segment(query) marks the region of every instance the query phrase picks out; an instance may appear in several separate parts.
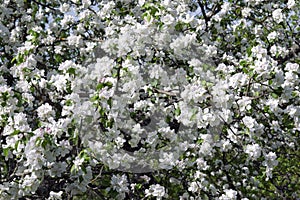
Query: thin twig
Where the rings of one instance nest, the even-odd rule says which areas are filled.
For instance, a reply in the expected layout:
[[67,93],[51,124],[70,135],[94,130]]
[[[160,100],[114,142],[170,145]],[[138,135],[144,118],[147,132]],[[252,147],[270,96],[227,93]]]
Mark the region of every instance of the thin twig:
[[169,96],[175,96],[175,97],[178,95],[172,92],[162,90],[158,89],[154,89],[155,91],[159,93],[168,95]]
[[101,178],[103,167],[104,166],[102,166],[98,175],[92,180],[91,179],[91,183],[92,183],[98,179],[100,176]]

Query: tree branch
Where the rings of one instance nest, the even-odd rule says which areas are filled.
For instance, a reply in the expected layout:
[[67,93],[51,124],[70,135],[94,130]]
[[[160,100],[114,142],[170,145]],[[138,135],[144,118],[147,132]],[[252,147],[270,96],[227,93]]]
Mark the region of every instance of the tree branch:
[[198,3],[200,7],[201,11],[205,21],[206,26],[206,30],[208,27],[208,23],[210,19],[207,17],[205,10],[204,4],[201,4],[203,3],[199,0],[198,1]]

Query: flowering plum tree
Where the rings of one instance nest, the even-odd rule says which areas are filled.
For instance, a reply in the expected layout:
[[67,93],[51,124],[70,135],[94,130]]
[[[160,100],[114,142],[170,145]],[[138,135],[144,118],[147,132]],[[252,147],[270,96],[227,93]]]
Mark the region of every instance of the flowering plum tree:
[[300,72],[300,2],[292,0],[267,1],[259,0],[172,0],[152,1],[138,0],[99,1],[93,0],[2,0],[0,6],[0,172],[0,199],[226,199],[297,199],[300,195],[300,100],[299,96]]

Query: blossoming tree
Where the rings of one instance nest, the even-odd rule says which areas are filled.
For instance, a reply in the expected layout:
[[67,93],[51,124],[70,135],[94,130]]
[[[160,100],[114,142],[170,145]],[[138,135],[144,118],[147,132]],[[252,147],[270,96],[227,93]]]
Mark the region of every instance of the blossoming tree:
[[299,58],[300,48],[299,27],[300,3],[296,1],[228,0],[191,0],[135,1],[121,0],[117,1],[75,0],[2,0],[0,6],[0,154],[0,199],[213,199],[295,199],[300,196],[300,135]]

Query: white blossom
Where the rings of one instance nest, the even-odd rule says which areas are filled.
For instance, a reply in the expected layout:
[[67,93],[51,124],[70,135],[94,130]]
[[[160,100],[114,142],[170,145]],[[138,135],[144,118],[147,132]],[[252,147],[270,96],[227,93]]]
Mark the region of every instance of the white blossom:
[[120,176],[121,175],[113,175],[111,179],[111,184],[114,190],[116,190],[118,192],[123,194],[129,191],[128,185],[129,186],[127,179],[128,178],[124,175]]
[[283,18],[282,9],[277,9],[273,11],[272,14],[273,19],[278,23],[279,23],[283,22]]
[[61,200],[62,198],[63,191],[56,192],[52,191],[51,190],[50,195],[48,199],[49,200]]
[[261,147],[257,144],[250,144],[248,145],[247,145],[245,149],[245,153],[247,153],[251,158],[255,160],[259,158],[261,155]]
[[37,110],[39,118],[44,119],[46,119],[50,117],[54,117],[55,112],[54,111],[52,107],[52,106],[47,103],[46,103],[42,105],[37,109]]
[[254,128],[256,120],[255,122],[255,119],[249,116],[245,116],[243,119],[243,122],[247,128],[251,129]]
[[[164,199],[207,199],[211,197],[218,199],[257,199],[282,198],[276,189],[287,179],[282,178],[288,175],[293,181],[297,174],[294,159],[299,147],[297,134],[300,129],[299,109],[299,61],[297,57],[299,46],[296,41],[299,17],[298,2],[293,0],[272,2],[260,0],[246,0],[233,5],[231,1],[205,1],[169,0],[159,1],[131,0],[111,1],[72,0],[58,3],[53,1],[4,1],[0,6],[0,140],[1,156],[0,199],[64,199],[91,193],[94,198],[97,187],[107,199],[147,198]],[[299,195],[289,182],[284,194],[287,199],[296,199]],[[270,190],[262,192],[262,182]],[[277,177],[275,182],[270,180],[275,171]],[[52,181],[60,188],[51,187]]]
[[67,38],[68,40],[68,44],[72,46],[73,45],[77,47],[81,45],[82,44],[82,40],[81,36],[72,35]]
[[268,37],[267,35],[268,40],[273,40],[277,38],[278,34],[276,31],[272,31],[274,32],[269,33]]
[[288,8],[290,9],[294,7],[296,3],[295,4],[295,0],[288,0],[287,5]]
[[232,200],[237,199],[237,191],[230,189],[225,189],[225,194],[224,194],[218,199],[223,200],[230,200],[228,199]]
[[251,10],[251,8],[247,7],[242,10],[242,14],[245,18],[246,17],[250,16]]
[[158,199],[162,199],[162,196],[163,198],[166,194],[165,188],[162,186],[158,184],[154,185],[151,185],[150,188],[145,190],[146,197],[147,196],[153,196],[157,198]]

